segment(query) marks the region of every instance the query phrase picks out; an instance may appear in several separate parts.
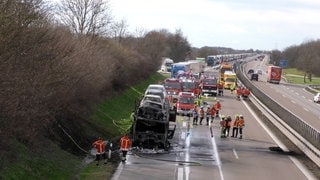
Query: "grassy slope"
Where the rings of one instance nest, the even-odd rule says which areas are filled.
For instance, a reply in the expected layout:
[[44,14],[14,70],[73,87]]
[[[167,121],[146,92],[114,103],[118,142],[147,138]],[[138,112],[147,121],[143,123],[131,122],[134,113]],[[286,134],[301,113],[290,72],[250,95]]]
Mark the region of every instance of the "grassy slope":
[[57,146],[53,143],[48,143],[46,147],[42,150],[38,149],[36,151],[32,151],[26,148],[23,144],[14,141],[14,147],[16,161],[10,162],[6,161],[7,165],[3,172],[0,174],[0,179],[74,179],[76,174],[79,169],[82,159],[78,157],[68,153],[62,150]]
[[[128,129],[131,125],[128,121],[131,113],[134,108],[135,102],[142,95],[149,84],[154,84],[164,80],[166,77],[158,73],[157,73],[145,81],[128,89],[121,95],[104,102],[97,106],[97,110],[93,117],[94,122],[101,124],[105,129],[112,137],[108,137],[110,138],[119,137],[124,131],[124,129]],[[110,179],[118,163],[114,164],[110,163],[106,165],[102,165],[96,166],[94,162],[83,168],[80,174],[80,179]],[[113,120],[117,122],[115,126]]]
[[[14,157],[9,158],[10,154],[0,154],[1,162],[6,165],[0,175],[0,179],[80,179],[107,179],[112,176],[117,164],[101,165],[97,167],[94,162],[84,167],[83,158],[68,153],[52,142],[48,141],[45,146],[40,147],[39,149],[33,150],[27,149],[27,147],[20,143],[12,139]],[[143,92],[148,85],[152,83],[157,83],[165,78],[162,74],[156,73],[147,80],[127,90],[121,95],[105,102],[97,106],[97,111],[92,117],[92,122],[102,125],[109,136],[110,139],[121,136],[121,132],[118,127],[114,126],[112,120],[113,119],[117,121],[124,118],[127,119],[130,115],[134,107],[134,101],[142,95],[137,92]],[[7,159],[16,159],[10,161]]]
[[307,77],[306,80],[306,82],[304,82],[304,77],[303,79],[304,73],[303,71],[300,71],[294,68],[289,68],[287,69],[283,69],[283,74],[287,80],[289,82],[295,84],[320,84],[320,78],[318,77],[312,77],[312,81],[310,82]]

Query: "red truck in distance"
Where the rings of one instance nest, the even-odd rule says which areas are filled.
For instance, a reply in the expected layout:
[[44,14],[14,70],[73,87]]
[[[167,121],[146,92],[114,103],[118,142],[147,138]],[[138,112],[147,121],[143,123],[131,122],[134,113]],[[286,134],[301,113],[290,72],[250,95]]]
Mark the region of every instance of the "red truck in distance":
[[268,66],[267,73],[267,82],[272,83],[279,84],[281,80],[282,70],[282,68],[278,66]]
[[202,82],[200,86],[202,91],[202,95],[207,94],[209,95],[210,94],[214,96],[218,96],[217,95],[219,92],[219,86],[218,79],[214,77],[208,77],[210,78],[205,78]]
[[194,80],[190,79],[183,79],[182,82],[182,89],[183,87],[182,91],[185,92],[190,92],[194,93],[194,96],[198,97],[200,95],[201,91],[200,87],[199,86],[199,81]]

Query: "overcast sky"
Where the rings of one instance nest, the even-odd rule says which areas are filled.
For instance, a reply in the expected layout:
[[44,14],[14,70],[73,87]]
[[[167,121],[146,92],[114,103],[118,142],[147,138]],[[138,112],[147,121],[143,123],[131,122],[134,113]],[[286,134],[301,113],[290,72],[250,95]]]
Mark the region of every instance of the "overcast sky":
[[127,21],[131,33],[136,29],[155,30],[166,29],[173,33],[177,29],[181,29],[184,36],[186,37],[193,47],[216,46],[230,47],[236,49],[251,49],[270,50],[277,49],[281,50],[292,45],[298,45],[306,41],[319,39],[320,35],[320,0],[109,0],[111,7],[113,16],[118,20],[123,19]]

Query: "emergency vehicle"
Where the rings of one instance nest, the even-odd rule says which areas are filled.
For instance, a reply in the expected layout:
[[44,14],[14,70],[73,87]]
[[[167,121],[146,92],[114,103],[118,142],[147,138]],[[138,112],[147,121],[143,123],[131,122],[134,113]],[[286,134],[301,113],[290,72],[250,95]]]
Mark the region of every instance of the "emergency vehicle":
[[168,78],[164,80],[163,84],[167,92],[169,100],[171,103],[178,98],[179,93],[182,91],[182,85],[181,80],[174,78]]
[[225,71],[224,74],[224,88],[226,89],[230,89],[230,87],[236,87],[237,83],[236,85],[237,81],[237,77],[235,73],[231,71]]
[[195,98],[194,93],[190,92],[180,92],[178,96],[177,102],[176,105],[177,110],[177,114],[191,116],[193,110],[195,106],[194,102]]
[[210,78],[205,78],[202,82],[200,86],[202,91],[202,95],[206,94],[210,94],[216,96],[218,94],[219,90],[219,86],[218,79],[214,77],[208,77]]
[[183,87],[182,91],[185,92],[190,92],[194,93],[195,96],[199,96],[201,92],[201,90],[199,86],[200,82],[199,84],[199,81],[194,80],[190,79],[184,79],[180,82],[182,82],[182,89]]

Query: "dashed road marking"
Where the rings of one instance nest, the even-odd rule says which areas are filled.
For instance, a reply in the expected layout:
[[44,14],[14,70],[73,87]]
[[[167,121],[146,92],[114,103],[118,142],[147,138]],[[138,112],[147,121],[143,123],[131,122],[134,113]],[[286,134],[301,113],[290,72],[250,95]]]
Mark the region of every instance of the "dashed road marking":
[[240,159],[239,158],[235,149],[233,147],[233,152],[236,158],[236,159]]

